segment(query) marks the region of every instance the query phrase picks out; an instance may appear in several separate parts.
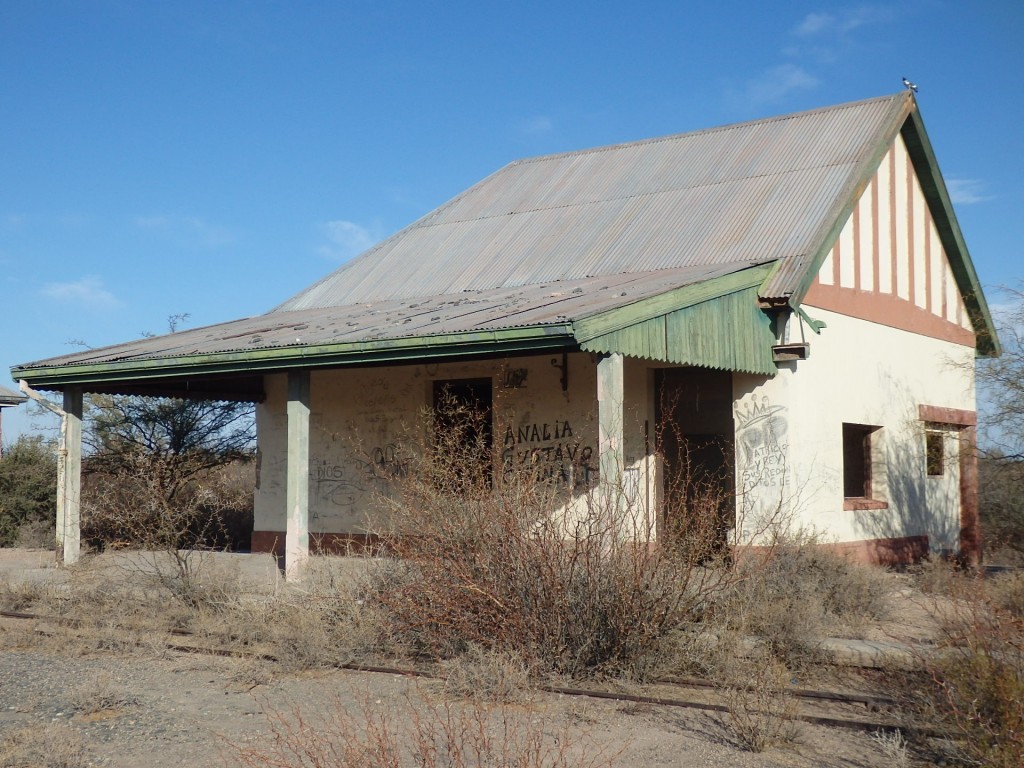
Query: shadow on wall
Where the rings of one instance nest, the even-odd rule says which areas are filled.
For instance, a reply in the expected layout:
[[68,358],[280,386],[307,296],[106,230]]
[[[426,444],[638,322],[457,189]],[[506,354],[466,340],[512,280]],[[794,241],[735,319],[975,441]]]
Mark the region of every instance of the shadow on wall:
[[855,535],[867,541],[871,559],[887,564],[913,562],[929,555],[954,556],[959,555],[961,534],[961,452],[974,450],[973,445],[962,440],[960,428],[954,425],[931,424],[918,418],[919,404],[905,385],[890,378],[885,384],[885,390],[894,394],[888,405],[889,413],[900,414],[899,419],[883,425],[877,434],[883,445],[879,454],[872,457],[872,462],[885,477],[884,487],[878,490],[878,500],[886,503],[885,508],[844,510],[845,514],[853,515]]

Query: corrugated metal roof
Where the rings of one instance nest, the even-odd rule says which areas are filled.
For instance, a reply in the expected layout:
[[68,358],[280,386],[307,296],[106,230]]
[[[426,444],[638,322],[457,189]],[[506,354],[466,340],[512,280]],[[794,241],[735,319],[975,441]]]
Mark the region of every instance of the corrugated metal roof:
[[21,393],[2,386],[0,386],[0,407],[15,406],[27,400],[27,397]]
[[878,149],[880,137],[898,128],[895,123],[913,101],[906,93],[833,107],[657,139],[514,162],[277,307],[282,310],[310,309],[493,289],[507,289],[553,281],[748,261],[780,260],[771,296],[783,296],[794,287],[832,223]]
[[529,286],[356,304],[349,306],[280,311],[249,318],[47,359],[20,367],[25,373],[37,368],[110,364],[166,358],[409,338],[569,323],[611,309],[626,306],[683,286],[693,285],[748,269],[752,264],[745,262],[702,266],[543,283]]

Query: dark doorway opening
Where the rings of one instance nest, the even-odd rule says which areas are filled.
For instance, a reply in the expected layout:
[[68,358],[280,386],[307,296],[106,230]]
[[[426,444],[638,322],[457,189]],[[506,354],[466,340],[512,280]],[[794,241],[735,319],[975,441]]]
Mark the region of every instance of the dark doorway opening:
[[656,373],[656,448],[663,460],[664,478],[664,503],[659,536],[674,544],[704,550],[708,556],[723,550],[727,543],[729,530],[735,526],[735,434],[732,404],[732,376],[730,372],[699,368],[659,369]]
[[444,456],[445,462],[454,474],[453,479],[461,483],[480,482],[490,483],[493,469],[492,384],[490,379],[469,379],[440,380],[433,383],[434,448]]

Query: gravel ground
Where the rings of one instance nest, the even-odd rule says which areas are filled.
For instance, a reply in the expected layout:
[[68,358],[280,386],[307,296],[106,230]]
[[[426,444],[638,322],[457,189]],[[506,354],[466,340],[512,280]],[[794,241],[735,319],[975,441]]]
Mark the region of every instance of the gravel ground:
[[[267,711],[290,712],[295,705],[311,716],[341,707],[364,707],[371,713],[394,712],[394,722],[408,727],[410,707],[429,718],[429,703],[445,700],[439,683],[386,674],[330,670],[289,674],[258,661],[172,652],[157,646],[84,652],[61,646],[59,635],[42,639],[32,633],[31,622],[0,621],[0,767],[61,764],[38,756],[18,763],[16,744],[28,755],[27,742],[53,754],[78,745],[84,758],[67,766],[86,765],[128,767],[237,766],[237,745],[258,742],[271,734]],[[550,736],[569,740],[590,752],[603,751],[615,767],[653,766],[767,768],[775,766],[833,766],[840,768],[887,766],[894,764],[869,734],[802,724],[797,742],[757,755],[736,746],[717,714],[702,711],[535,693],[529,700],[515,705],[513,715],[540,726]],[[0,573],[17,573],[26,578],[61,578],[62,571],[49,567],[49,556],[0,549]],[[268,575],[263,560],[244,563],[245,572]]]

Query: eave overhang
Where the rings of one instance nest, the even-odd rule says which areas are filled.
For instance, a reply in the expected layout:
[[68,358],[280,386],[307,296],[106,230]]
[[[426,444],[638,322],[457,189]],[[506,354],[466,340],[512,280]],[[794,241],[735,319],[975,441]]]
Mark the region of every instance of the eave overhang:
[[[824,220],[824,226],[814,241],[818,243],[817,250],[806,257],[779,262],[774,272],[765,282],[760,293],[762,304],[767,307],[799,307],[835,242],[898,134],[902,136],[965,305],[976,336],[976,356],[999,356],[1001,350],[993,321],[970,256],[913,94],[908,91],[888,121],[878,130],[873,153],[865,159],[843,194],[837,196],[834,208]],[[784,293],[778,287],[793,277],[794,269],[798,272],[794,290]]]
[[167,389],[174,380],[222,379],[226,377],[259,375],[299,368],[328,368],[416,361],[526,353],[575,346],[571,324],[563,323],[520,328],[387,339],[336,344],[300,345],[246,351],[167,357],[91,364],[11,368],[12,378],[26,380],[34,389],[59,390],[69,386],[78,386],[88,391],[144,391],[146,382],[161,383],[160,390]]

